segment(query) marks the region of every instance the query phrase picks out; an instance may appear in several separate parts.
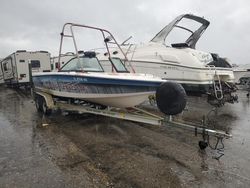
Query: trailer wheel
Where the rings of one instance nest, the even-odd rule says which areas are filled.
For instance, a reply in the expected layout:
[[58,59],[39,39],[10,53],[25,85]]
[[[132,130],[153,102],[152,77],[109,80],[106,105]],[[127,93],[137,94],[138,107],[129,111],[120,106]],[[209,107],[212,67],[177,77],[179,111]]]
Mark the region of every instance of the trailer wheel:
[[161,84],[159,88],[157,88],[156,95],[156,101],[157,105],[161,112],[162,112],[167,115],[175,115],[181,113],[184,109],[186,105],[186,97],[187,99],[186,93],[184,89],[180,84],[172,82],[165,82]]
[[50,115],[52,112],[52,110],[48,108],[48,107],[44,98],[42,97],[40,98],[42,98],[41,102],[42,112],[44,115]]
[[36,95],[35,100],[35,104],[38,112],[40,112],[44,114],[45,115],[50,115],[52,111],[52,110],[48,108],[45,100],[44,97],[40,96],[41,95]]
[[41,102],[42,97],[38,95],[36,95],[35,98],[35,102],[36,108],[38,112],[42,112],[42,100]]

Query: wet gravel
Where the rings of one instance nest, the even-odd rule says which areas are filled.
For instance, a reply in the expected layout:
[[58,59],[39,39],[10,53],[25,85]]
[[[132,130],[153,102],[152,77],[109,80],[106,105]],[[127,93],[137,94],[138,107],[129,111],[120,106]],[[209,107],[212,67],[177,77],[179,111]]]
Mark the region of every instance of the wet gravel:
[[[249,135],[250,125],[250,103],[245,92],[239,92],[239,104],[227,104],[216,112],[201,98],[188,98],[188,110],[175,118],[199,123],[204,115],[208,114],[210,127],[228,131],[233,134],[233,138],[225,140],[224,156],[219,160],[213,159],[220,154],[208,148],[204,151],[199,150],[198,143],[201,137],[196,137],[194,133],[167,126],[153,126],[92,115],[64,115],[55,112],[52,116],[45,117],[36,112],[35,106],[28,93],[21,90],[14,90],[0,86],[0,187],[12,188],[17,187],[115,187],[244,187],[250,187],[250,139]],[[211,139],[211,144],[216,143]]]

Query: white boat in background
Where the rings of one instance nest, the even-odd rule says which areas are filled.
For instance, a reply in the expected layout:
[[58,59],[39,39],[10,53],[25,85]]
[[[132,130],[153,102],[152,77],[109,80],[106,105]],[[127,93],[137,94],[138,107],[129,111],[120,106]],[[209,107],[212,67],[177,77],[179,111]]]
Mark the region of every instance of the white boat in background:
[[246,64],[242,65],[235,65],[233,68],[234,73],[235,77],[235,82],[240,85],[244,85],[250,83],[250,64]]
[[237,85],[238,88],[244,90],[250,90],[250,64],[246,64],[242,65],[234,65],[233,68],[235,77],[235,81]]
[[[145,44],[134,45],[134,44],[123,45],[122,48],[133,67],[136,72],[153,74],[160,77],[165,80],[178,82],[183,86],[187,93],[193,95],[208,94],[208,102],[220,106],[227,102],[233,103],[238,98],[232,94],[236,89],[234,82],[234,74],[231,65],[224,59],[219,57],[218,55],[196,50],[195,46],[200,37],[209,25],[209,22],[203,18],[189,14],[185,14],[178,17],[165,27],[149,42]],[[122,58],[119,48],[112,51],[115,56]],[[178,43],[174,43],[170,40],[172,39],[179,42]],[[175,37],[173,33],[178,33]],[[183,32],[186,35],[182,35]],[[183,37],[183,41],[179,41],[182,39]]]
[[[157,88],[161,88],[163,94],[169,91],[172,96],[169,99],[159,94],[159,100],[168,105],[167,106],[167,111],[170,110],[169,115],[180,113],[184,109],[186,102],[184,89],[179,84],[169,85],[166,88],[166,82],[160,78],[149,74],[142,74],[130,73],[126,68],[120,58],[112,57],[109,48],[109,44],[116,44],[120,51],[127,58],[113,36],[109,31],[99,28],[76,24],[68,23],[64,25],[61,35],[61,42],[58,62],[61,63],[62,46],[64,37],[70,37],[73,39],[76,52],[76,56],[63,65],[61,69],[57,72],[38,73],[33,75],[33,79],[34,87],[36,92],[43,92],[55,97],[62,99],[80,100],[94,104],[122,108],[134,107],[149,99],[150,96],[156,93]],[[111,72],[105,72],[98,59],[95,52],[91,51],[87,51],[79,53],[74,35],[73,28],[79,28],[96,30],[101,32],[105,47],[108,52],[108,60],[113,71]],[[69,28],[70,34],[65,33],[65,28]],[[171,102],[174,106],[171,112]],[[40,102],[36,101],[38,107]],[[159,87],[163,85],[165,87]]]

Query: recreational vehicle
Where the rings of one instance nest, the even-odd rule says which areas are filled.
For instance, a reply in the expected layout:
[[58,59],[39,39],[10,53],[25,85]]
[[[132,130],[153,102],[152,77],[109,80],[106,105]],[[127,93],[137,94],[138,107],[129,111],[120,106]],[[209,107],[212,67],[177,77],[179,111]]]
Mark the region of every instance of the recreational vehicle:
[[[0,84],[3,84],[4,83],[3,76],[2,67],[0,65]],[[0,61],[1,63],[1,59]]]
[[50,55],[51,54],[46,51],[38,51],[32,52],[30,51],[20,50],[13,53],[5,58],[1,61],[1,66],[3,77],[4,82],[9,85],[17,85],[19,86],[24,85],[28,85],[30,82],[30,71],[29,67],[31,67],[31,71],[34,72],[47,72],[51,71],[50,62]]

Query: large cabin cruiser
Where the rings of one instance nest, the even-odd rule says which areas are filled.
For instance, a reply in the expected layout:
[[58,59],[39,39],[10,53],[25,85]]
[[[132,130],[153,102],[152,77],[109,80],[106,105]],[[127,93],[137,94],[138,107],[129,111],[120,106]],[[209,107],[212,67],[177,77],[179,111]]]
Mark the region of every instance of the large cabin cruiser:
[[[226,61],[218,56],[219,55],[196,50],[195,47],[197,42],[203,33],[209,25],[209,22],[203,18],[189,14],[185,14],[178,17],[165,27],[149,42],[145,44],[127,44],[122,46],[128,59],[133,66],[135,71],[141,73],[148,73],[156,75],[165,80],[178,82],[182,85],[188,94],[195,95],[208,94],[208,102],[217,106],[222,106],[225,102],[229,102],[233,103],[238,97],[231,94],[237,90],[234,84],[234,76],[231,65]],[[118,56],[120,55],[119,49],[112,52]],[[177,35],[172,35],[172,33],[177,33]],[[182,37],[184,41],[179,41]],[[173,43],[171,40],[178,41]]]
[[[109,44],[114,44],[119,48],[121,53],[124,53],[113,36],[109,31],[99,28],[70,23],[64,25],[61,35],[61,40],[59,56],[59,64],[62,54],[62,49],[63,39],[66,37],[71,37],[76,51],[75,56],[61,67],[58,72],[51,72],[37,73],[33,74],[33,80],[35,91],[46,93],[56,98],[77,101],[82,101],[104,106],[105,107],[109,106],[113,107],[122,108],[134,107],[149,99],[149,96],[154,95],[159,87],[160,89],[159,99],[163,105],[162,109],[166,109],[164,103],[167,103],[167,111],[171,109],[169,105],[173,100],[174,107],[175,106],[169,114],[172,115],[181,112],[184,108],[186,103],[185,95],[185,91],[180,84],[168,83],[160,78],[150,74],[140,73],[130,73],[125,66],[119,57],[112,57],[109,48]],[[107,59],[113,71],[111,72],[105,72],[94,51],[78,51],[78,48],[73,30],[76,26],[79,29],[86,29],[99,31],[103,39],[104,44],[108,53]],[[171,93],[169,97],[165,96],[161,97],[161,93],[167,93]],[[70,33],[65,33],[65,28],[69,28]],[[40,102],[38,100],[36,103],[39,108]],[[179,100],[176,96],[181,96]]]

